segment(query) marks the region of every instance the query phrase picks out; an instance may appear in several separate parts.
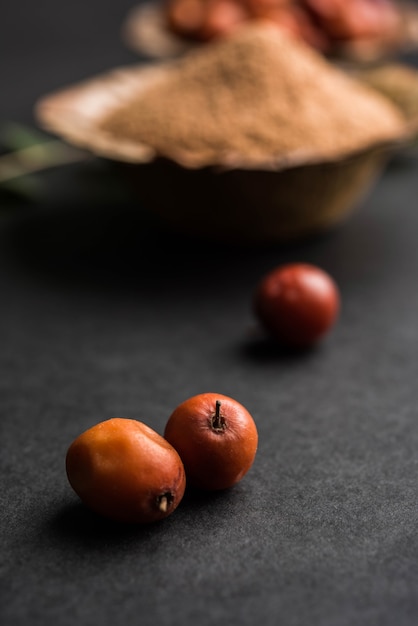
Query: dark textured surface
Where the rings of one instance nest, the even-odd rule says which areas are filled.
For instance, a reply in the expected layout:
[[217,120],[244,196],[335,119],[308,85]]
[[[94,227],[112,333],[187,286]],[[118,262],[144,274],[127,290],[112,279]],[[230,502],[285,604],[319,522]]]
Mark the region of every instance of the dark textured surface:
[[[93,186],[108,180],[106,164],[77,165],[41,176],[48,193],[44,201],[32,206],[21,203],[0,213],[0,422],[2,487],[0,491],[1,582],[0,617],[4,626],[154,624],[282,624],[286,626],[416,626],[418,607],[418,420],[418,330],[417,163],[413,158],[394,162],[355,215],[333,233],[299,245],[247,251],[200,244],[170,235],[130,201],[91,199]],[[84,510],[68,485],[64,470],[65,451],[75,435],[96,422],[115,415],[139,418],[160,432],[173,408],[191,394],[214,390],[237,398],[253,413],[259,427],[260,449],[252,470],[234,490],[210,496],[189,494],[171,518],[146,528],[122,528],[99,520]],[[13,3],[1,23],[6,55],[0,56],[2,88],[0,118],[31,122],[31,105],[39,95],[63,84],[136,58],[120,44],[118,26],[131,2]],[[259,277],[286,259],[313,262],[330,271],[340,285],[344,307],[337,326],[318,350],[298,355],[283,354],[257,334],[249,303]]]

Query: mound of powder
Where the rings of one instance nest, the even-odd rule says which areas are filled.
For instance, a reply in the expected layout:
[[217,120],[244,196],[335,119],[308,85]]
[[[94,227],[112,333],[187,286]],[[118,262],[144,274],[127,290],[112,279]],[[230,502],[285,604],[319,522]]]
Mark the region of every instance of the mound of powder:
[[398,139],[405,134],[405,122],[396,107],[379,94],[346,75],[309,47],[270,27],[257,25],[246,27],[227,39],[200,48],[179,59],[165,64],[159,79],[145,89],[133,90],[132,97],[100,122],[101,130],[118,139],[151,145],[158,155],[168,157],[188,167],[200,167],[219,164],[253,167],[274,166],[339,158],[374,145]]

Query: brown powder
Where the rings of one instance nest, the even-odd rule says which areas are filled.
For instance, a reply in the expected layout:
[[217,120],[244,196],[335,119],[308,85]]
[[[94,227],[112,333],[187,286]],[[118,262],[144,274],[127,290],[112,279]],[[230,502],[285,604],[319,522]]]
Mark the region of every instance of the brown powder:
[[101,129],[116,139],[142,143],[152,146],[157,154],[171,158],[190,167],[223,164],[239,166],[281,166],[292,163],[338,158],[372,145],[401,138],[405,124],[396,108],[381,95],[354,80],[333,66],[310,48],[268,27],[250,26],[224,41],[204,46],[175,61],[166,63],[159,79],[146,89],[134,91],[131,98],[101,121]]

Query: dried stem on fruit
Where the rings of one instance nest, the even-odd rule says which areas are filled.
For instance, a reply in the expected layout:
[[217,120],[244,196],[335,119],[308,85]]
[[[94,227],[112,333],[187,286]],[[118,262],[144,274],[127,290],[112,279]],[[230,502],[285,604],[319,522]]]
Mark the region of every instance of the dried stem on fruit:
[[164,513],[166,513],[173,500],[173,496],[171,492],[167,492],[160,495],[157,499],[157,505],[160,511]]
[[212,428],[216,431],[224,431],[226,427],[226,422],[224,417],[220,414],[221,402],[218,400],[216,400],[215,407],[215,413],[212,418],[211,424]]

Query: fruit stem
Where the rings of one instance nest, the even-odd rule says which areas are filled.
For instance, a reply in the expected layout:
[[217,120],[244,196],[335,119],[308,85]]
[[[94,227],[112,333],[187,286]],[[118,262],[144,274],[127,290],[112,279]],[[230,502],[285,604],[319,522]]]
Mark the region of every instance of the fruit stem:
[[223,417],[222,417],[220,413],[221,403],[219,400],[216,400],[215,409],[215,413],[212,419],[212,426],[214,430],[224,430],[225,426],[225,422]]
[[174,500],[174,496],[172,492],[168,491],[165,491],[167,492],[161,494],[157,499],[157,504],[158,508],[162,513],[166,513],[172,504]]
[[160,511],[164,513],[167,512],[168,504],[168,498],[164,495],[160,497],[159,502],[159,507]]

